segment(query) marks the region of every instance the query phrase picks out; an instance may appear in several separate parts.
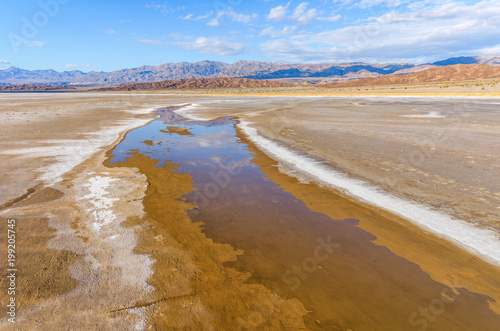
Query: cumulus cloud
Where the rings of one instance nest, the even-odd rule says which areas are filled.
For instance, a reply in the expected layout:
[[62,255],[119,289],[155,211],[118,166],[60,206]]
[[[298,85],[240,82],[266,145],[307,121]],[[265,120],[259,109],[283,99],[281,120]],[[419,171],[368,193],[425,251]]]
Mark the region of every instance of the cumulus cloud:
[[278,22],[287,19],[287,20],[296,21],[298,25],[305,26],[309,24],[313,19],[317,18],[319,12],[317,8],[307,9],[309,3],[305,2],[301,2],[295,9],[291,15],[287,15],[288,11],[289,3],[285,6],[279,6],[272,8],[270,12],[267,17],[268,20],[272,20]]
[[[432,6],[428,6],[409,12],[401,13],[393,12],[387,13],[356,25],[334,30],[327,30],[317,33],[311,33],[273,40],[261,44],[261,48],[273,56],[298,61],[338,61],[347,62],[361,59],[387,61],[402,59],[410,60],[416,58],[432,60],[436,57],[451,56],[458,54],[478,52],[483,49],[493,48],[498,45],[498,32],[500,28],[500,0],[490,0],[471,5],[457,2],[448,2]],[[302,8],[297,12],[304,14],[306,10]]]
[[307,10],[308,3],[306,2],[301,2],[296,8],[292,16],[293,19],[297,21],[299,25],[307,25],[315,18],[316,18],[318,12],[315,8]]
[[270,12],[267,17],[268,20],[280,21],[284,19],[286,16],[289,4],[285,5],[287,6],[278,6],[271,9]]
[[221,56],[231,56],[240,54],[244,52],[245,48],[244,44],[236,42],[229,42],[217,37],[205,38],[207,37],[199,37],[193,42],[179,42],[175,44],[186,49],[195,50],[205,54],[215,54]]

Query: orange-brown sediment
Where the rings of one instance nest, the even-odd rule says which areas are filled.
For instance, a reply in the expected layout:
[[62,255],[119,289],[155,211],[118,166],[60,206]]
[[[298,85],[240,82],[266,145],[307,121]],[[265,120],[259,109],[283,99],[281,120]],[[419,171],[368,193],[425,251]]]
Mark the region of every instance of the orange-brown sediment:
[[[194,206],[183,201],[182,196],[192,190],[190,175],[175,172],[176,165],[168,164],[156,169],[157,162],[146,156],[136,154],[124,163],[115,164],[110,167],[135,167],[148,178],[149,185],[143,202],[147,217],[143,220],[138,220],[147,230],[141,236],[141,240],[136,252],[150,254],[155,261],[154,274],[148,282],[156,289],[150,302],[141,302],[129,307],[115,307],[115,311],[122,308],[151,307],[152,311],[149,320],[150,325],[157,329],[191,327],[210,329],[236,329],[239,325],[246,326],[248,317],[254,315],[266,316],[265,326],[272,329],[295,328],[303,328],[302,319],[305,311],[297,300],[283,300],[261,285],[245,283],[249,275],[224,266],[225,262],[234,261],[239,252],[228,245],[218,244],[207,238],[201,231],[199,223],[192,223],[186,212]],[[270,307],[266,311],[261,307]]]

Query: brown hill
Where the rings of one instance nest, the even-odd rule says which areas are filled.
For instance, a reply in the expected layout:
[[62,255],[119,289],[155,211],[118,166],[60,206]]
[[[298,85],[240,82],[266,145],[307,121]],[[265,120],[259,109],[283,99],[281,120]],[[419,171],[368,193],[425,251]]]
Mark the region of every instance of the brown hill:
[[259,80],[243,78],[220,77],[216,78],[194,78],[174,80],[167,80],[158,82],[125,84],[114,87],[97,89],[100,91],[123,91],[146,90],[157,90],[180,89],[210,89],[233,88],[254,88],[277,87],[288,87],[293,86],[292,84],[275,81],[265,80]]
[[347,82],[322,84],[318,86],[325,87],[335,88],[346,87],[357,87],[362,86],[385,85],[410,84],[437,82],[445,82],[482,79],[500,78],[500,67],[478,64],[459,64],[433,68],[414,73],[403,75],[390,75],[374,78],[366,78]]

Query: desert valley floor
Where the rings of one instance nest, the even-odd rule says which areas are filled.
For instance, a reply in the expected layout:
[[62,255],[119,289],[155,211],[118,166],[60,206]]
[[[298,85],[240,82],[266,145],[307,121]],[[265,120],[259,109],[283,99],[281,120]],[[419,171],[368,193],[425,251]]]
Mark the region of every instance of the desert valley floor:
[[[181,95],[154,93],[6,93],[0,94],[0,236],[8,234],[8,220],[16,220],[17,273],[17,323],[13,326],[5,317],[0,320],[1,330],[125,330],[142,329],[167,330],[497,330],[500,323],[500,99],[483,97],[395,96],[287,96]],[[0,286],[8,288],[7,267],[3,259]],[[7,251],[7,240],[1,239],[2,251]],[[7,298],[2,291],[1,303],[5,308]]]

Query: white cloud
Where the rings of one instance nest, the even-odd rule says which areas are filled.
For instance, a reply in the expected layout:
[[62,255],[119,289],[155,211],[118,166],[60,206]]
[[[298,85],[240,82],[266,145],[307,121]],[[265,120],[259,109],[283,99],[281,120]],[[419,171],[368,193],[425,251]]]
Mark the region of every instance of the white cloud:
[[261,44],[261,49],[266,52],[271,56],[277,58],[281,60],[289,60],[302,62],[313,61],[321,61],[325,60],[325,56],[324,51],[320,51],[317,49],[313,49],[307,42],[302,40],[298,41],[291,39],[279,39],[267,41]]
[[246,24],[250,23],[252,19],[256,18],[258,15],[254,13],[250,15],[246,14],[238,13],[235,12],[230,9],[227,10],[218,12],[215,18],[211,19],[207,24],[209,26],[216,27],[223,26],[221,20],[225,17],[229,18],[231,21]]
[[398,6],[402,4],[410,2],[409,0],[361,0],[363,1],[359,1],[356,5],[361,8],[366,9],[371,8],[375,6],[379,6],[394,7]]
[[209,17],[214,13],[212,12],[210,12],[205,15],[199,16],[194,16],[194,14],[190,13],[184,16],[180,17],[183,20],[197,21],[208,18]]
[[190,38],[186,37],[180,33],[176,32],[172,33],[170,33],[169,36],[170,38],[178,40],[190,40],[188,39]]
[[222,25],[220,21],[219,22],[219,17],[215,17],[217,18],[214,18],[209,21],[208,21],[206,25],[209,26],[214,27],[218,27]]
[[[415,1],[407,0],[363,0],[359,1],[353,0],[336,0],[335,3],[339,3],[341,7],[356,8],[369,9],[376,6],[389,7],[396,7],[408,3],[412,3],[410,6],[419,1]],[[432,2],[432,0],[424,0],[420,2]]]
[[[356,60],[389,61],[401,59],[408,61],[414,59],[425,59],[430,61],[439,58],[466,53],[470,54],[484,49],[493,48],[498,45],[498,32],[500,28],[500,0],[490,0],[471,5],[458,2],[447,2],[432,6],[427,6],[411,12],[403,13],[391,12],[371,19],[367,22],[339,29],[293,36],[288,39],[280,39],[266,42],[261,45],[262,49],[271,55],[282,59],[286,58],[295,61],[324,61],[347,62]],[[302,14],[306,12],[303,7],[297,12]]]
[[108,29],[107,31],[106,29],[106,33],[111,34],[115,34],[116,32],[116,31],[112,29]]
[[280,21],[284,19],[286,17],[287,11],[289,4],[285,5],[287,6],[278,6],[271,9],[270,12],[267,17],[268,20]]
[[169,36],[171,38],[177,40],[190,40],[193,38],[186,36],[182,35],[181,33],[175,32],[174,33],[170,33]]
[[229,42],[217,37],[205,38],[207,37],[199,37],[193,42],[179,42],[175,44],[184,48],[198,51],[205,54],[215,54],[221,56],[229,56],[241,54],[245,51],[245,46],[241,43],[233,42]]
[[314,8],[312,9],[307,10],[308,3],[306,2],[301,2],[296,8],[292,16],[293,19],[297,21],[299,25],[303,25],[304,26],[309,24],[317,15],[317,9]]
[[482,49],[480,49],[476,52],[481,55],[498,54],[500,54],[500,44],[498,44],[496,45],[491,47],[487,47]]
[[292,16],[292,17],[296,18],[296,19],[302,15],[306,12],[306,7],[307,9],[308,3],[306,2],[301,2],[296,8]]
[[290,4],[289,2],[286,6],[279,6],[272,8],[270,12],[267,17],[268,20],[272,20],[277,22],[281,21],[285,19],[296,21],[299,25],[304,26],[308,25],[310,22],[318,16],[318,11],[316,8],[308,9],[307,10],[308,2],[303,2],[298,5],[290,16],[287,16],[288,8]]
[[152,44],[153,45],[167,46],[170,44],[157,40],[140,39],[136,41],[140,43]]
[[338,21],[342,16],[340,14],[336,14],[338,15],[335,15],[327,17],[318,17],[318,20],[327,21],[331,22]]
[[161,3],[153,2],[145,5],[145,8],[157,10],[161,11],[163,13],[169,13],[174,11],[174,9],[170,6],[169,6],[167,2]]
[[230,10],[225,12],[225,15],[231,19],[233,21],[241,23],[250,23],[251,20],[257,17],[257,14],[248,15],[234,12]]
[[269,36],[275,38],[281,36],[289,35],[293,33],[293,32],[296,28],[295,26],[289,27],[291,26],[286,26],[281,30],[276,30],[272,27],[270,26],[263,29],[259,36]]
[[167,2],[159,3],[155,1],[153,1],[150,3],[145,5],[145,8],[150,9],[157,10],[165,14],[173,13],[179,11],[185,10],[186,6],[170,6]]

